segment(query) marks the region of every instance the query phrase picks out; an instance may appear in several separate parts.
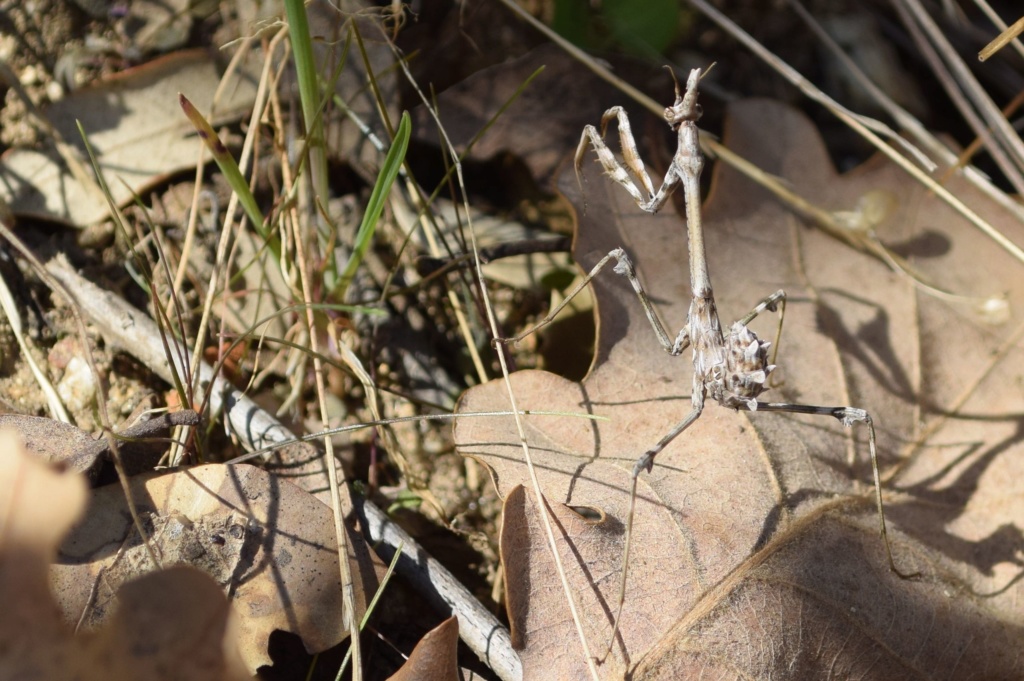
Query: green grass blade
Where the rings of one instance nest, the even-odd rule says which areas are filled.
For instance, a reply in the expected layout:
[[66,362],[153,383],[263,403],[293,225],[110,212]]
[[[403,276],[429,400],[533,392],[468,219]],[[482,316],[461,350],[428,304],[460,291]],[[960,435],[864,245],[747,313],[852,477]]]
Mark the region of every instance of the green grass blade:
[[312,42],[305,6],[303,0],[284,0],[285,8],[299,88],[299,92],[307,138],[307,145],[315,195],[319,198],[322,205],[326,206],[328,198],[327,171],[327,161],[322,122],[320,115],[321,101],[318,75],[313,55]]
[[220,140],[207,120],[184,95],[179,93],[179,102],[184,112],[211,153],[221,172],[237,196],[245,212],[260,236],[264,240],[278,262],[281,257],[281,247],[278,238],[268,230],[264,217],[251,191],[234,158]]
[[374,187],[361,224],[356,236],[352,254],[333,291],[333,295],[336,300],[344,300],[345,293],[365,255],[373,238],[376,226],[391,188],[404,161],[411,133],[411,121],[408,113],[404,112],[394,138]]

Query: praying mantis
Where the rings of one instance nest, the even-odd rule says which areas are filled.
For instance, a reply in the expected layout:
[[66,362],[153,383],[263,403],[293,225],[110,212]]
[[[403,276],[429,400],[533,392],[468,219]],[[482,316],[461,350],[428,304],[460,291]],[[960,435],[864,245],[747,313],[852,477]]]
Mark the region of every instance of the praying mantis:
[[[645,471],[651,471],[659,453],[700,418],[709,398],[726,408],[756,412],[783,412],[830,416],[849,428],[856,424],[866,426],[880,533],[891,571],[903,578],[916,577],[896,569],[886,527],[876,449],[874,421],[866,410],[850,406],[819,406],[760,400],[769,385],[769,378],[776,369],[775,359],[785,311],[786,293],[780,289],[763,298],[751,311],[728,327],[722,325],[717,311],[706,254],[701,208],[700,177],[704,163],[697,124],[701,112],[697,101],[702,69],[692,69],[682,92],[677,81],[674,103],[663,111],[665,120],[678,136],[678,146],[660,187],[656,189],[640,157],[626,113],[621,107],[611,107],[602,116],[600,131],[592,125],[585,126],[575,156],[576,177],[590,148],[609,177],[627,191],[640,210],[655,214],[681,185],[684,192],[689,253],[691,300],[687,322],[674,337],[669,334],[638,277],[629,255],[621,248],[615,248],[596,263],[579,284],[548,315],[529,330],[503,342],[517,342],[553,320],[564,307],[608,265],[614,262],[613,271],[629,280],[662,349],[675,358],[690,348],[694,371],[690,411],[659,440],[638,456],[632,469],[620,585],[608,651],[615,640],[626,597],[629,563],[638,478]],[[760,339],[747,325],[764,311],[780,313],[775,343]],[[603,139],[610,121],[617,121],[623,160],[621,164]]]

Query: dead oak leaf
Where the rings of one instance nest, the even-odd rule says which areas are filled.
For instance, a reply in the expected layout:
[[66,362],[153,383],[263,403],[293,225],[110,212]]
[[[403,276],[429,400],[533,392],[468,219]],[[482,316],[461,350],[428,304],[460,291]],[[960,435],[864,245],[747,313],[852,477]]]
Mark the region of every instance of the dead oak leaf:
[[[110,458],[109,442],[105,436],[95,437],[73,425],[48,418],[16,414],[0,414],[0,428],[14,428],[21,437],[27,452],[51,463],[95,479],[104,460]],[[126,473],[130,475],[153,469],[166,451],[166,436],[174,426],[196,426],[200,417],[192,410],[181,410],[140,421],[118,431],[115,436],[119,441],[118,448]]]
[[123,586],[114,597],[113,613],[104,627],[91,634],[75,634],[54,601],[47,582],[47,569],[61,539],[85,510],[87,490],[83,476],[73,473],[58,473],[24,449],[18,433],[7,427],[0,429],[0,600],[4,605],[4,616],[0,618],[0,678],[69,679],[119,681],[155,681],[168,678],[187,678],[202,681],[227,681],[247,678],[237,648],[237,619],[217,585],[206,575],[191,569],[181,568],[153,573]]
[[[447,138],[459,151],[469,148],[468,161],[485,161],[510,151],[529,168],[531,174],[540,185],[550,186],[557,178],[557,172],[564,155],[566,140],[578,139],[581,129],[589,120],[586,113],[614,95],[614,88],[589,71],[576,68],[577,61],[558,46],[543,44],[520,57],[481,70],[447,89],[438,96],[438,109]],[[418,141],[434,146],[439,138],[436,120],[423,106],[415,110],[414,135]],[[552,106],[552,102],[573,102],[574,106]],[[532,78],[529,87],[522,86]],[[482,130],[487,132],[477,139]]]
[[[348,634],[342,606],[332,510],[308,493],[278,477],[252,466],[205,465],[181,470],[136,476],[131,481],[132,498],[146,527],[150,542],[162,566],[189,565],[209,574],[224,591],[240,615],[240,650],[251,673],[271,660],[267,651],[267,639],[276,628],[298,634],[309,652],[320,652],[337,644]],[[65,541],[50,572],[50,582],[66,619],[92,629],[107,621],[118,586],[152,570],[150,558],[132,523],[120,485],[111,485],[94,490],[86,516]],[[376,589],[379,563],[371,559],[367,547],[351,527],[349,531],[349,554],[360,612],[365,606],[365,594]]]
[[[128,70],[102,82],[74,92],[44,112],[65,143],[76,147],[80,158],[88,160],[78,127],[79,121],[107,179],[112,200],[121,206],[173,173],[195,166],[196,155],[195,131],[174,105],[178,92],[186,92],[199,110],[209,113],[221,76],[212,56],[202,49],[174,53]],[[66,167],[55,150],[10,149],[0,159],[0,196],[16,214],[36,216],[82,226],[103,220],[110,214],[106,198],[92,187],[80,183]],[[252,106],[256,90],[255,79],[249,74],[236,78],[219,99],[216,124],[239,117]]]
[[427,633],[417,644],[401,669],[389,678],[389,681],[455,681],[460,679],[457,656],[459,635],[458,617],[452,616]]
[[239,649],[244,647],[239,639],[239,617],[210,576],[194,568],[180,565],[147,574],[124,584],[116,594],[116,604],[108,621],[93,634],[80,636],[80,640],[87,643],[78,660],[86,678],[119,681],[159,680],[172,678],[217,681],[241,680],[249,678]]
[[70,474],[61,475],[26,453],[19,435],[9,427],[0,430],[0,599],[4,604],[4,616],[0,618],[0,678],[57,678],[70,666],[74,651],[69,632],[61,621],[50,595],[46,581],[46,568],[61,538],[80,514],[87,494],[87,485],[81,476]]
[[[897,210],[877,227],[880,238],[945,289],[978,295],[1006,292],[1012,312],[1008,324],[987,327],[973,309],[923,294],[906,277],[800,223],[764,191],[724,167],[717,167],[704,212],[711,277],[724,323],[742,316],[767,294],[782,287],[790,294],[778,363],[782,387],[764,396],[774,402],[865,407],[875,418],[886,485],[887,517],[897,565],[924,573],[920,580],[904,582],[889,572],[877,529],[863,429],[845,430],[831,419],[786,414],[733,412],[710,404],[696,424],[658,456],[652,473],[641,475],[627,597],[620,636],[599,673],[608,678],[686,678],[699,672],[751,678],[811,678],[829,673],[876,678],[953,678],[968,671],[985,678],[1021,676],[1021,528],[1024,499],[1011,483],[1022,476],[1020,336],[1024,290],[1019,264],[887,163],[875,160],[839,177],[808,120],[775,102],[752,101],[733,105],[726,138],[730,147],[829,211],[852,211],[861,197],[880,188],[897,196]],[[661,351],[627,282],[608,273],[594,280],[599,336],[592,369],[581,385],[541,372],[518,372],[511,380],[520,409],[596,413],[608,422],[568,417],[526,416],[527,434],[591,649],[598,654],[606,643],[618,595],[629,473],[635,459],[688,413],[692,366]],[[507,505],[502,540],[514,641],[521,647],[525,677],[584,678],[586,663],[529,496],[513,491],[528,481],[515,428],[509,418],[458,420],[455,435],[461,452],[486,462]],[[587,211],[580,214],[574,255],[584,270],[619,245],[632,254],[646,287],[673,331],[682,325],[690,302],[684,222],[676,214],[645,215],[589,162],[585,163]],[[967,185],[956,182],[950,188],[1019,243],[1024,241],[1022,229]],[[504,384],[497,381],[466,391],[459,407],[468,412],[509,408]],[[607,519],[595,524],[570,511],[571,506],[597,507]],[[560,186],[579,209],[582,204],[571,169]],[[762,337],[773,338],[775,319],[765,318],[752,325]]]

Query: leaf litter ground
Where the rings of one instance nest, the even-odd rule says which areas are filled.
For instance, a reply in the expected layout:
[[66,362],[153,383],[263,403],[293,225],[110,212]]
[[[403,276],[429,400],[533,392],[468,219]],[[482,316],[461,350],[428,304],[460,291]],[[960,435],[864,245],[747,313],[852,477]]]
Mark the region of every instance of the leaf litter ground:
[[[887,496],[890,522],[910,566],[930,561],[935,567],[923,587],[893,582],[879,561],[864,460],[848,465],[851,442],[835,423],[773,415],[737,415],[712,407],[701,421],[706,434],[687,433],[673,459],[662,455],[652,477],[645,476],[631,579],[632,630],[623,633],[634,677],[653,676],[654,665],[674,660],[659,650],[670,645],[709,666],[724,660],[766,676],[773,669],[812,670],[852,625],[868,643],[843,649],[842,661],[859,654],[868,674],[938,676],[921,659],[953,677],[966,668],[988,676],[1018,676],[1020,666],[1004,656],[1020,649],[1016,581],[1020,567],[1019,495],[1006,482],[1021,479],[1012,462],[1019,444],[1019,357],[989,357],[1012,333],[1019,316],[1005,327],[985,329],[969,312],[918,296],[888,270],[800,227],[757,191],[727,175],[719,178],[709,208],[712,272],[724,319],[731,320],[781,284],[794,296],[782,345],[779,399],[865,406],[878,420],[895,493]],[[553,418],[533,422],[539,450],[572,454],[562,464],[553,456],[542,463],[553,470],[545,485],[550,500],[595,507],[608,513],[606,524],[594,526],[555,505],[602,591],[594,622],[607,624],[615,597],[621,552],[623,495],[632,461],[688,409],[689,363],[662,356],[626,284],[610,275],[597,283],[602,332],[596,365],[584,388],[535,372],[517,377],[517,390],[544,397],[541,407],[592,411],[615,419],[609,424]],[[619,189],[592,175],[587,187],[591,210],[585,217],[578,258],[583,265],[622,244],[638,255],[643,277],[672,325],[682,323],[687,303],[683,224],[673,215],[652,219],[612,196]],[[984,294],[1009,289],[1015,267],[967,228],[949,232],[954,220],[911,187],[899,190],[902,211],[885,224],[884,240],[951,289]],[[872,166],[839,182],[823,164],[808,162],[808,135],[785,131],[783,116],[773,118],[763,109],[745,119],[746,152],[830,209],[850,210],[865,187],[905,187],[901,178]],[[535,540],[527,511],[509,514],[503,543],[540,562],[507,562],[513,613],[533,612],[534,621],[518,615],[514,626],[536,674],[557,668],[535,664],[542,650],[574,648],[560,628],[558,592],[544,600],[546,547]],[[822,617],[754,639],[748,632],[768,630],[766,614],[793,605]],[[625,235],[601,240],[597,207],[610,200],[630,225]],[[520,474],[517,446],[498,452],[515,458],[499,482],[510,507],[530,508],[529,499],[509,490]],[[925,626],[923,633],[907,625],[907,638],[927,642],[910,655],[891,636],[892,622]],[[944,632],[959,662],[933,655],[935,630]],[[600,97],[581,117],[584,123],[610,102]],[[735,644],[722,653],[722,640],[745,643],[750,659],[742,658]],[[950,587],[946,610],[934,593],[940,584]],[[793,266],[793,250],[803,254],[803,273]],[[925,590],[918,602],[904,596],[910,588]],[[478,438],[516,444],[507,434]],[[559,138],[536,146],[548,155]],[[941,412],[955,409],[963,418],[945,420]],[[742,147],[735,120],[731,145]],[[924,246],[937,243],[943,248],[929,256]],[[758,330],[771,338],[771,319]],[[498,146],[528,152],[499,139]],[[1010,293],[1019,311],[1019,290]],[[527,109],[552,108],[542,101]],[[537,141],[536,128],[523,139]],[[523,582],[535,570],[531,588]]]

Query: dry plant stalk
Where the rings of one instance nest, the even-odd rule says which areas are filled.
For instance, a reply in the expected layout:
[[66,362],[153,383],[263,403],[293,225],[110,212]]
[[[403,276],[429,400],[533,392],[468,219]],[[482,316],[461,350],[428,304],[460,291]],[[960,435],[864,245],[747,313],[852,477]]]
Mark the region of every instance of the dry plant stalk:
[[[506,342],[517,342],[546,324],[612,260],[616,261],[613,271],[629,279],[662,348],[672,356],[678,356],[691,346],[694,371],[690,413],[637,459],[633,467],[620,589],[611,637],[602,659],[608,655],[616,638],[625,598],[629,557],[639,474],[652,469],[656,456],[701,416],[707,396],[723,406],[738,410],[784,412],[831,416],[849,428],[856,423],[866,424],[880,531],[891,571],[905,579],[918,576],[900,572],[894,562],[886,528],[876,450],[876,438],[872,418],[866,410],[847,406],[833,407],[759,401],[758,397],[769,387],[768,378],[776,368],[774,361],[785,308],[786,294],[782,289],[764,298],[746,315],[724,332],[718,315],[707,264],[701,212],[700,177],[704,162],[696,123],[701,114],[697,99],[701,69],[692,69],[682,94],[677,81],[675,102],[663,111],[665,120],[678,134],[678,146],[661,186],[656,191],[637,150],[626,113],[621,107],[611,107],[602,117],[600,134],[592,124],[585,127],[575,156],[577,178],[588,147],[592,146],[606,173],[629,193],[640,209],[655,214],[681,184],[685,195],[692,299],[686,324],[672,340],[642,285],[626,251],[617,247],[599,261],[576,288],[537,325]],[[759,339],[746,325],[765,310],[780,312],[775,348],[769,361],[771,342]],[[607,126],[613,119],[617,121],[624,164],[620,164],[604,141]]]

